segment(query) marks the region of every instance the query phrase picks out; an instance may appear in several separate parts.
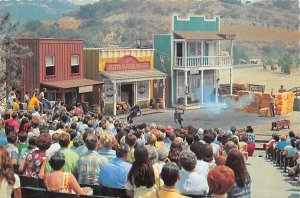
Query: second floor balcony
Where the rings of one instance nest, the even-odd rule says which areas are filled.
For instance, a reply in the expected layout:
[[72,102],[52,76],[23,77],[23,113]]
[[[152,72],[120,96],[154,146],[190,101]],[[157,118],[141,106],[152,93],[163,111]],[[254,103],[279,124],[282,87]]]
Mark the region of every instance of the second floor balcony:
[[174,57],[173,63],[173,67],[182,68],[189,67],[187,68],[196,67],[231,67],[232,65],[232,57],[230,56],[199,56],[195,57]]

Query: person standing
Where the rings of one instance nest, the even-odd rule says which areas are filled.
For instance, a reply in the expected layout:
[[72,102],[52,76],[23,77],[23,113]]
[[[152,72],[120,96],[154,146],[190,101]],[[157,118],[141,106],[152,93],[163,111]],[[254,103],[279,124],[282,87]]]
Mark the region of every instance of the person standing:
[[174,119],[175,123],[179,122],[177,123],[179,123],[181,128],[183,128],[182,122],[183,120],[181,116],[183,113],[184,115],[184,110],[183,109],[175,108]]
[[137,104],[130,109],[130,113],[128,117],[127,118],[127,122],[132,123],[133,123],[133,118],[136,117],[138,112],[139,112],[141,116],[142,114],[139,104],[138,106]]
[[39,98],[41,102],[42,103],[44,108],[47,109],[51,109],[51,105],[49,101],[45,98],[45,95],[47,91],[47,88],[43,88],[42,92],[40,93]]
[[29,92],[27,90],[24,96],[24,102],[28,104],[30,100]]
[[273,97],[273,93],[271,91],[270,98],[270,111],[271,117],[275,117],[275,97]]

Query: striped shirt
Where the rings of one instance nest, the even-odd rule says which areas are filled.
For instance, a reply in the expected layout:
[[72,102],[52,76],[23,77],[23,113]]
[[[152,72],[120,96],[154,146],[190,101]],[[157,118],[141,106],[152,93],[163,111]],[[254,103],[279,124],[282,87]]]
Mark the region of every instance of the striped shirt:
[[81,184],[97,184],[101,169],[103,164],[107,163],[108,161],[108,159],[106,157],[102,156],[95,151],[93,151],[89,150],[86,155],[83,156],[79,159],[77,167],[78,173],[78,182]]

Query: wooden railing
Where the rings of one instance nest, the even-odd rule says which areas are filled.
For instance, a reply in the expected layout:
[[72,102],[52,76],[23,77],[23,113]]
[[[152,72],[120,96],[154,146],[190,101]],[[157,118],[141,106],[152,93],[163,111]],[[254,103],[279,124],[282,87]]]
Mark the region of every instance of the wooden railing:
[[175,57],[174,60],[174,67],[200,67],[219,66],[228,66],[232,65],[232,61],[231,56],[201,56],[197,57]]

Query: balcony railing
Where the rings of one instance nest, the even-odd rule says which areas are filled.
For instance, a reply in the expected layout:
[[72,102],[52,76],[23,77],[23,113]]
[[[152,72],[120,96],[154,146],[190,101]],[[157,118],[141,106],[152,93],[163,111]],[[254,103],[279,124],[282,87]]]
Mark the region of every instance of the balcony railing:
[[231,56],[201,56],[197,57],[175,57],[174,60],[174,67],[200,67],[219,66],[231,66],[232,64],[232,60]]

